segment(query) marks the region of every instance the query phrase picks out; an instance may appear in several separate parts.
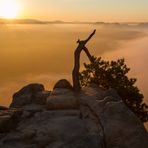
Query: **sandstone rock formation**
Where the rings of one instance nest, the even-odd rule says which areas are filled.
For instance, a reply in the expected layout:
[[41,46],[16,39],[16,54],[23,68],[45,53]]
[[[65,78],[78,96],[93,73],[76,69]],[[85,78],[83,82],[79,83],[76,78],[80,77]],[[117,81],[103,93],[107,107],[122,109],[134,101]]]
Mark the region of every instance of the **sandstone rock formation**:
[[[145,129],[143,125],[140,121],[126,106],[118,95],[115,90],[111,89],[107,91],[104,91],[98,88],[94,85],[88,87],[81,90],[80,94],[75,94],[71,89],[63,87],[58,87],[54,89],[51,93],[47,95],[44,89],[41,85],[35,86],[29,85],[14,95],[14,98],[11,106],[8,110],[0,110],[0,148],[132,148],[148,148],[148,134]],[[46,102],[42,103],[42,98]],[[24,103],[20,103],[22,98],[23,102]],[[33,92],[33,98],[31,95]],[[41,94],[40,98],[38,94]],[[17,107],[16,109],[11,107]],[[32,87],[37,89],[32,89]],[[43,95],[45,92],[45,96]]]
[[47,99],[47,108],[50,109],[78,109],[79,107],[78,99],[74,92],[72,90],[66,89],[61,89],[57,88],[53,90],[53,93],[52,91],[50,95]]
[[49,95],[50,93],[49,91],[45,91],[44,86],[41,84],[30,84],[24,87],[16,93],[13,96],[13,100],[10,106],[10,107],[14,108],[23,106],[29,104],[33,103],[38,104],[44,104],[46,103],[46,99]]
[[98,130],[97,127],[94,131],[95,126],[91,126],[89,129],[94,132],[96,136],[100,137],[104,143],[103,144],[105,147],[110,148],[129,148],[127,147],[139,148],[141,147],[146,148],[148,145],[148,134],[144,128],[140,120],[136,117],[134,113],[130,111],[126,105],[124,104],[122,100],[118,95],[115,90],[111,89],[107,91],[103,91],[100,89],[96,87],[89,87],[84,89],[80,98],[80,107],[83,117],[86,121],[94,121],[95,125],[98,126]]
[[68,89],[72,89],[73,88],[69,81],[66,80],[66,79],[62,79],[58,81],[55,85],[53,89],[60,88],[62,88],[65,89],[63,88]]

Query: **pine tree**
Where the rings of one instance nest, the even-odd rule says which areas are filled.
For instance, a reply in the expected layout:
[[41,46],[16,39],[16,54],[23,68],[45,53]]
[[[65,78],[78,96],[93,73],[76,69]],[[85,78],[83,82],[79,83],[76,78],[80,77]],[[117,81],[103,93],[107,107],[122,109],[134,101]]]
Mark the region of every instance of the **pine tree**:
[[92,62],[88,64],[84,63],[84,65],[85,69],[81,72],[79,76],[81,87],[83,87],[89,85],[90,83],[94,83],[96,84],[103,89],[107,89],[112,88],[116,89],[116,90],[121,97],[125,103],[138,117],[142,122],[144,122],[148,121],[148,107],[143,101],[144,96],[143,95],[140,91],[136,85],[135,87],[136,79],[134,78],[130,78],[128,77],[128,73],[130,70],[125,63],[125,61],[124,59],[120,59],[116,61],[107,61],[103,60],[100,58],[92,57]]

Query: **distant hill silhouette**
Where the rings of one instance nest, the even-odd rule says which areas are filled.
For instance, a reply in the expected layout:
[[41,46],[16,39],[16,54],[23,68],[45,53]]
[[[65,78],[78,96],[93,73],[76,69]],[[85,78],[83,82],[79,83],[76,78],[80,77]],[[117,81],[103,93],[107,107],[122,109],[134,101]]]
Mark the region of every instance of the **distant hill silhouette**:
[[101,25],[105,25],[119,27],[130,27],[130,26],[134,27],[132,26],[137,27],[148,27],[148,22],[126,22],[122,23],[114,22],[101,22],[101,21],[96,22],[86,21],[88,22],[78,21],[64,21],[60,20],[50,21],[44,21],[33,19],[6,19],[0,18],[0,24],[86,24]]
[[0,19],[0,24],[46,24],[49,22],[37,20],[33,19]]

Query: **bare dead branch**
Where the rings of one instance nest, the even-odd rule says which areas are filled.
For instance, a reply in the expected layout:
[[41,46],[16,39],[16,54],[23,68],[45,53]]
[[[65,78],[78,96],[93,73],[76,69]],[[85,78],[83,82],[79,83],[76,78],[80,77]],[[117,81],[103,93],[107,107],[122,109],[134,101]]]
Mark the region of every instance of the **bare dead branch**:
[[93,34],[89,34],[91,35],[85,40],[85,44],[92,38],[96,31],[96,29],[91,33]]
[[78,42],[78,47],[76,49],[74,53],[74,68],[72,73],[73,83],[73,87],[76,92],[79,92],[81,88],[80,86],[79,77],[80,61],[80,55],[82,50],[84,50],[90,61],[92,62],[92,57],[88,50],[85,46],[88,41],[92,38],[96,31],[95,29],[86,40],[82,40],[82,41],[78,39],[77,44]]
[[92,61],[93,63],[93,59],[89,51],[85,46],[83,49],[85,52],[91,63]]

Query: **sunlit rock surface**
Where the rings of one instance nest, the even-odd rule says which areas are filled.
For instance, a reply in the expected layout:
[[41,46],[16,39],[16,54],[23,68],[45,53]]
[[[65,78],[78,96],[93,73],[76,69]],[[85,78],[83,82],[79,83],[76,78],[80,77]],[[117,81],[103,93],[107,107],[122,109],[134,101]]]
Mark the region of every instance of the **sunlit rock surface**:
[[[91,86],[83,89],[79,94],[75,94],[71,89],[63,87],[59,87],[55,88],[52,92],[46,94],[45,89],[37,89],[37,91],[33,91],[33,100],[43,99],[45,103],[38,101],[28,101],[29,96],[32,92],[32,88],[30,91],[30,85],[28,85],[27,88],[25,86],[25,91],[19,91],[15,97],[17,96],[17,99],[13,99],[14,102],[12,102],[11,108],[0,111],[0,147],[5,148],[132,148],[148,148],[148,135],[143,125],[139,120],[125,105],[122,100],[118,95],[115,90],[103,91],[95,86]],[[16,100],[25,102],[25,97],[27,102],[27,103],[19,103],[18,104]],[[41,97],[37,96],[40,92]],[[45,93],[45,96],[41,95]],[[15,106],[16,103],[16,109],[14,108]],[[32,97],[29,98],[32,100]]]

